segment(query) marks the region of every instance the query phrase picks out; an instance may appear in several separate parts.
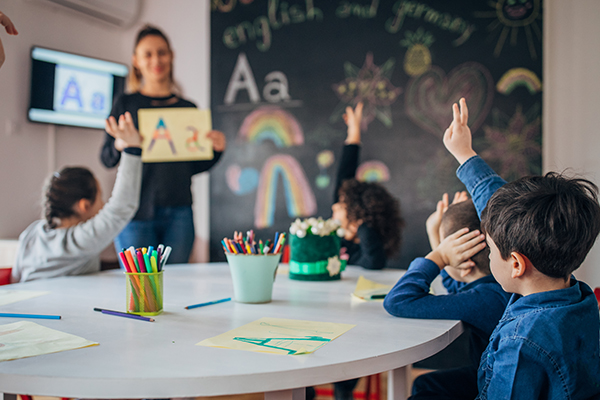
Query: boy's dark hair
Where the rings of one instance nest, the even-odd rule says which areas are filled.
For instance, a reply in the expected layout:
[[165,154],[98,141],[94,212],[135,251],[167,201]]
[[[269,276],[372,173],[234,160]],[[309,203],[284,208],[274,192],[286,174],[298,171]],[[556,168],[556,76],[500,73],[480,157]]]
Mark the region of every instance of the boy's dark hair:
[[73,208],[76,202],[82,199],[88,199],[93,203],[96,199],[98,189],[96,180],[94,176],[88,169],[81,167],[65,167],[60,171],[53,174],[48,181],[44,189],[43,210],[46,221],[49,228],[56,228],[58,220],[69,217],[76,214]]
[[401,231],[404,226],[404,221],[401,216],[399,202],[381,185],[377,183],[361,182],[354,179],[348,179],[343,182],[339,190],[339,201],[345,204],[347,213],[347,218],[349,222],[355,222],[361,220],[369,227],[375,230],[379,235],[382,241],[385,252],[388,257],[392,256],[399,251],[401,244]]
[[[481,229],[480,222],[477,212],[471,199],[453,204],[451,204],[443,215],[441,222],[441,229],[445,237],[463,228],[467,227],[470,231],[479,230]],[[471,260],[477,265],[478,270],[488,275],[491,274],[489,263],[489,249],[486,245],[486,247],[471,258]]]
[[538,271],[550,277],[568,279],[572,272],[580,266],[594,243],[600,231],[600,207],[598,203],[598,189],[596,185],[585,179],[570,178],[554,172],[542,176],[525,177],[503,186],[491,197],[482,213],[482,228],[498,247],[501,257],[505,260],[509,258],[511,252],[518,252],[527,257]]

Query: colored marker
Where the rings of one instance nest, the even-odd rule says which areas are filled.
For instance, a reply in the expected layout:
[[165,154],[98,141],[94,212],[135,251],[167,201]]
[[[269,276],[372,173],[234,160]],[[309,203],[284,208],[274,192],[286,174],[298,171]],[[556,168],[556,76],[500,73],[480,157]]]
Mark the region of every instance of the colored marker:
[[156,321],[152,318],[131,314],[110,310],[98,308],[94,308],[94,311],[96,311],[100,312],[104,314],[118,316],[128,318],[141,320],[151,322],[152,322]]
[[153,272],[156,273],[158,272],[158,264],[157,259],[158,255],[156,250],[153,250],[152,253],[151,258],[150,256],[151,265]]
[[127,272],[131,272],[128,262],[124,253],[125,250],[119,253],[119,257],[123,266],[123,267]]
[[147,252],[143,254],[143,257],[146,270],[148,273],[152,273],[153,272],[150,259],[149,252],[148,254]]
[[226,302],[231,300],[231,298],[225,298],[223,299],[218,300],[202,303],[196,304],[194,305],[186,306],[185,309],[191,309],[206,306],[221,303]]
[[134,262],[136,271],[131,271],[134,272],[142,272],[139,265],[137,257],[137,252],[136,250],[132,245],[129,249],[129,253],[130,253],[132,258]]
[[145,268],[145,262],[144,257],[142,251],[137,250],[136,252],[136,256],[138,263],[139,272],[142,273],[146,273],[147,271]]
[[61,319],[61,316],[57,315],[44,315],[28,314],[6,313],[0,313],[0,317],[19,318],[24,318],[45,319]]
[[172,249],[170,246],[166,246],[165,250],[164,255],[161,261],[159,271],[161,271],[164,267],[170,255]]
[[135,262],[130,250],[125,250],[124,253],[129,265],[129,272],[133,273],[138,272],[137,269]]

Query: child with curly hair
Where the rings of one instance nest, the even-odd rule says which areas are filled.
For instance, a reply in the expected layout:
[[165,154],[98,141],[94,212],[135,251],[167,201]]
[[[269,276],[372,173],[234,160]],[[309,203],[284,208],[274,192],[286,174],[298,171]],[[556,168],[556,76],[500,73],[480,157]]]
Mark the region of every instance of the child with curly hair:
[[334,202],[332,206],[333,218],[339,220],[346,233],[342,241],[342,246],[346,248],[349,258],[348,263],[352,265],[359,265],[367,269],[381,269],[385,267],[387,259],[399,252],[401,243],[401,231],[404,225],[401,215],[399,202],[381,185],[377,183],[361,182],[354,179],[358,165],[361,140],[360,124],[362,117],[363,104],[359,103],[354,110],[348,106],[344,115],[344,120],[348,127],[347,135],[337,176],[336,189],[334,195]]

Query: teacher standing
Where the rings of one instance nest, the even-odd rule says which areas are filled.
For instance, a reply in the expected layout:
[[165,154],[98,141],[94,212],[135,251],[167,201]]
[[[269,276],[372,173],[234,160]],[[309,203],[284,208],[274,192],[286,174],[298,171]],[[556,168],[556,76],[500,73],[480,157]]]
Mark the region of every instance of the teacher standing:
[[[169,260],[170,263],[188,263],[194,240],[194,229],[192,207],[191,179],[193,175],[208,170],[217,163],[226,147],[225,135],[218,131],[211,131],[207,135],[213,142],[214,155],[213,160],[152,163],[143,163],[141,196],[139,209],[133,219],[118,236],[114,241],[118,253],[122,248],[155,246],[161,243],[173,247]],[[128,83],[128,88],[131,94],[124,94],[117,98],[110,114],[116,118],[128,111],[132,114],[136,128],[138,128],[138,109],[196,107],[195,104],[176,95],[177,88],[173,78],[173,52],[166,36],[157,28],[147,25],[137,35]],[[115,167],[119,162],[125,144],[107,133],[101,152],[102,163],[109,168]]]

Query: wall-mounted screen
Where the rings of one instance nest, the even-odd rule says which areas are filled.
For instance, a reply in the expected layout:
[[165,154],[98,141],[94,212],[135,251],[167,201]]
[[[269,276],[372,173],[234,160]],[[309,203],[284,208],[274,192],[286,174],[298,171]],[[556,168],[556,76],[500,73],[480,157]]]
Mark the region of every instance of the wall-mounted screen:
[[46,123],[103,129],[105,120],[109,115],[115,97],[123,92],[128,69],[126,65],[84,56],[38,47],[33,47],[31,53],[32,66],[31,71],[30,102],[28,117],[29,121]]

